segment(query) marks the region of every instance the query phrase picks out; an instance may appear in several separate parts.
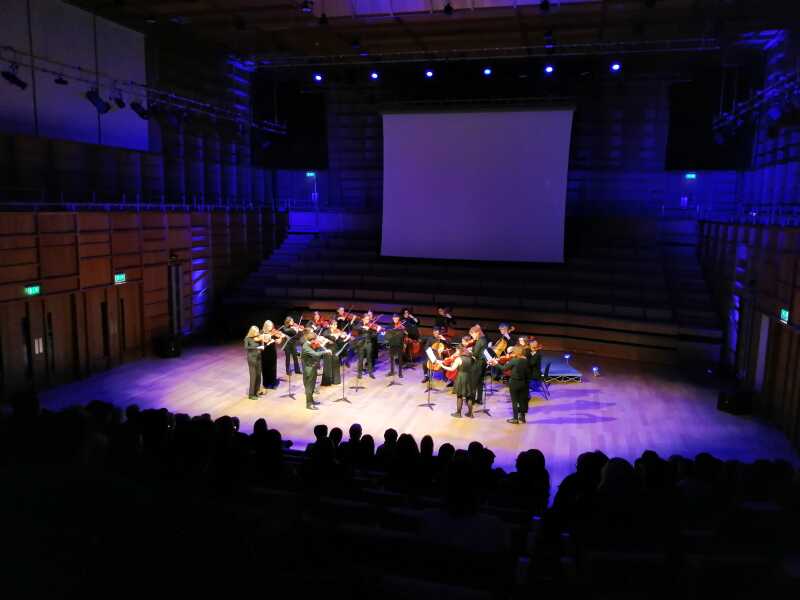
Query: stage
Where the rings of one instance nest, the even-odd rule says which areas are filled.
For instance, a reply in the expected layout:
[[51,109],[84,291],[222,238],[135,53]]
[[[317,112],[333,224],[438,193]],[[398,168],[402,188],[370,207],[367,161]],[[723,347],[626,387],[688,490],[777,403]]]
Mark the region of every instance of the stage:
[[[645,449],[652,449],[665,457],[679,453],[691,457],[704,450],[724,459],[785,458],[800,467],[797,455],[782,432],[753,418],[729,415],[716,410],[717,390],[713,376],[704,375],[691,382],[679,369],[634,362],[573,355],[570,367],[584,375],[582,383],[550,383],[550,401],[533,394],[527,424],[515,425],[505,422],[511,415],[508,391],[494,382],[486,393],[491,416],[479,413],[475,419],[451,418],[456,399],[439,379],[431,392],[433,411],[421,405],[428,399],[420,365],[405,371],[400,385],[390,386],[383,352],[374,379],[362,378],[363,390],[349,389],[355,384],[354,369],[346,369],[346,395],[350,403],[333,401],[342,396],[342,386],[324,387],[316,398],[322,402],[319,411],[306,411],[300,375],[292,378],[293,399],[287,396],[290,387],[284,376],[279,387],[254,401],[247,398],[247,367],[242,343],[191,348],[177,359],[143,359],[81,381],[41,392],[42,406],[53,410],[98,399],[123,407],[135,402],[142,408],[166,407],[173,412],[239,416],[242,430],[248,432],[260,416],[301,449],[313,438],[312,429],[319,422],[346,430],[355,421],[380,444],[387,426],[413,435],[418,442],[424,434],[432,434],[436,448],[447,441],[462,449],[476,439],[496,452],[496,466],[511,469],[519,451],[537,447],[544,452],[554,486],[573,470],[579,453],[600,448],[608,455],[634,459]],[[594,365],[599,366],[599,377],[591,376]],[[279,373],[283,371],[283,356],[278,357]],[[543,365],[559,358],[544,356]]]

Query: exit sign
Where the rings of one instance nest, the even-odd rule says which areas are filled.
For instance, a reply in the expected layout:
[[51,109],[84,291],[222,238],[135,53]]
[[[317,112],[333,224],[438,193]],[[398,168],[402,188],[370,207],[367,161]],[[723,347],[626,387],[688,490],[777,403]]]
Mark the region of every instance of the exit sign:
[[779,312],[779,316],[780,322],[784,324],[788,324],[790,316],[790,312],[788,308],[781,308]]
[[122,284],[126,282],[126,274],[124,273],[116,273],[114,276],[114,283],[117,285]]
[[29,285],[24,288],[24,292],[26,296],[35,296],[40,295],[41,291],[40,285],[36,284],[37,285]]

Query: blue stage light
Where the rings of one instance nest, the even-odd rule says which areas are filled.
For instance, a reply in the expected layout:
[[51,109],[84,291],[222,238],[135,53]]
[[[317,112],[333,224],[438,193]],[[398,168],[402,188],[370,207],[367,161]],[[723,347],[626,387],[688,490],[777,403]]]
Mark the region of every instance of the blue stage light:
[[319,73],[315,73],[313,76],[314,81],[319,82],[320,82],[324,79],[323,78],[322,74]]
[[594,377],[598,377],[599,375],[599,367],[595,366],[593,366],[592,369],[592,373]]
[[564,360],[568,362],[571,358],[571,354],[569,353],[565,353],[563,356]]
[[697,174],[693,172],[686,172],[684,176],[685,180],[696,180],[697,178]]
[[544,67],[544,71],[546,75],[551,75],[554,71],[555,69],[553,65],[549,64]]
[[307,171],[306,173],[306,177],[312,178],[316,176],[316,173],[313,171]]
[[426,78],[431,78],[434,76],[434,72],[433,71],[429,69],[430,70],[426,70],[425,74]]
[[379,75],[377,71],[372,71],[370,74],[370,78],[373,80],[377,80],[379,77]]
[[492,74],[492,69],[489,67],[487,67],[483,69],[483,75],[486,76],[491,76]]
[[621,69],[621,64],[618,62],[612,62],[610,66],[610,70],[615,73],[620,71]]

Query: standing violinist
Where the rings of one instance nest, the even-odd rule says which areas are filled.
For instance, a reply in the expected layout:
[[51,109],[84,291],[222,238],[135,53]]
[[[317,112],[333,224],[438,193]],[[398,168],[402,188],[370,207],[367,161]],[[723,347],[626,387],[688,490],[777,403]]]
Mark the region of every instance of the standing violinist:
[[348,313],[344,307],[341,306],[337,308],[335,317],[339,330],[344,331],[358,318],[355,314]]
[[328,324],[327,320],[323,319],[318,311],[314,310],[311,321],[309,321],[308,326],[316,332],[314,333],[321,334],[322,330],[326,328]]
[[[514,328],[509,326],[507,323],[503,322],[498,325],[500,336],[497,341],[492,344],[492,349],[498,357],[503,355],[510,346],[511,348],[514,344],[511,334]],[[502,370],[497,366],[492,366],[492,374],[495,381],[500,381],[502,374]]]
[[400,315],[396,313],[392,315],[392,327],[386,332],[386,337],[389,353],[390,369],[387,376],[394,376],[395,372],[395,362],[397,362],[399,378],[403,378],[403,349],[406,330],[400,319]]
[[284,347],[286,373],[290,375],[290,359],[294,364],[294,373],[301,374],[297,346],[300,341],[300,335],[303,330],[302,326],[294,321],[291,316],[287,316],[284,321],[283,331],[288,338]]
[[454,326],[456,322],[450,313],[450,311],[445,307],[439,306],[441,307],[437,307],[437,314],[434,320],[434,325],[448,335],[448,330]]
[[341,371],[340,358],[338,354],[344,345],[349,340],[350,335],[341,331],[338,326],[337,320],[331,320],[328,327],[321,336],[331,341],[328,346],[332,350],[332,354],[326,355],[323,359],[323,372],[320,385],[325,386],[339,384],[341,383]]
[[263,325],[261,332],[264,349],[261,354],[262,382],[263,388],[269,388],[273,389],[278,386],[277,375],[277,351],[276,344],[281,342],[285,339],[285,335],[278,331],[271,320],[266,320]]
[[[427,349],[439,344],[444,348],[450,348],[452,345],[448,338],[444,335],[439,327],[434,326],[432,330],[432,335],[426,338],[425,341],[424,351],[427,352]],[[422,383],[427,383],[431,377],[426,358],[423,362],[423,371],[424,375]]]
[[377,344],[377,332],[381,327],[374,322],[373,316],[371,311],[367,311],[362,318],[360,322],[356,327],[358,331],[358,340],[356,349],[358,360],[358,378],[362,378],[362,373],[366,370],[370,378],[374,379],[374,349]]
[[438,362],[439,366],[446,371],[458,371],[455,381],[454,388],[457,399],[456,411],[450,415],[458,419],[462,417],[463,402],[467,402],[468,411],[465,416],[470,418],[474,418],[473,409],[473,401],[474,391],[472,388],[472,373],[474,369],[474,360],[468,348],[471,336],[464,336],[462,339],[462,346],[449,365],[440,359]]
[[[529,390],[530,370],[530,350],[527,346],[523,348],[515,346],[508,349],[507,354],[510,358],[504,365],[504,370],[510,370],[509,387],[512,403],[513,417],[506,421],[513,424],[526,423],[530,394]],[[495,358],[489,363],[494,366],[500,364],[500,359]]]
[[419,319],[412,314],[409,308],[404,308],[402,312],[402,321],[407,331],[408,337],[414,340],[418,340],[420,338],[419,329]]
[[306,329],[303,334],[304,340],[301,356],[303,365],[303,380],[306,402],[306,408],[310,410],[316,410],[319,403],[312,398],[314,392],[320,359],[326,355],[331,353],[330,349],[326,349],[316,341],[317,336],[312,329]]
[[541,389],[543,380],[541,346],[536,338],[529,341],[530,357],[529,363],[530,371],[530,379],[534,384],[534,389],[537,390]]
[[477,324],[469,329],[469,335],[474,342],[471,349],[471,353],[473,360],[473,372],[472,389],[474,396],[474,402],[477,404],[483,404],[483,379],[485,375],[487,363],[486,361],[485,352],[488,347],[488,339],[484,334],[480,325]]

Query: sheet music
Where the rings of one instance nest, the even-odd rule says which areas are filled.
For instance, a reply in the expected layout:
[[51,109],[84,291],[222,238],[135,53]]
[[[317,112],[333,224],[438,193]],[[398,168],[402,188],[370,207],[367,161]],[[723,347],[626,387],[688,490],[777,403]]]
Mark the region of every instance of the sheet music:
[[489,352],[489,351],[485,349],[483,352],[483,354],[487,361],[492,359],[493,357]]
[[425,352],[428,358],[432,363],[436,363],[439,360],[432,348],[428,347]]

